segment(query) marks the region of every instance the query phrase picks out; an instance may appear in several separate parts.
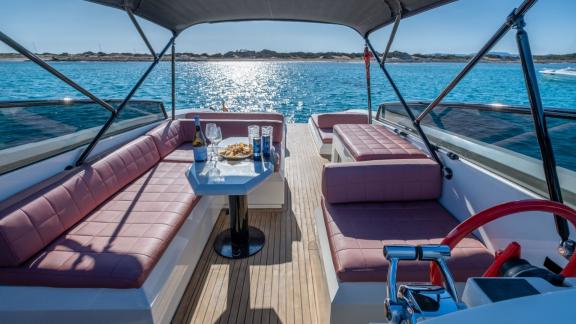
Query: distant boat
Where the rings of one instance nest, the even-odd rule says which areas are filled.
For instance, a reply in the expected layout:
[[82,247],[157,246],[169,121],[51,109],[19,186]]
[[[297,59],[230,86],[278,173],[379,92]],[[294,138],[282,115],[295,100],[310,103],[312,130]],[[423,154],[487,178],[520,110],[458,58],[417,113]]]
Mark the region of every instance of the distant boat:
[[546,69],[539,71],[542,75],[547,76],[559,78],[566,78],[575,79],[576,81],[576,68],[568,67],[569,68],[555,69]]

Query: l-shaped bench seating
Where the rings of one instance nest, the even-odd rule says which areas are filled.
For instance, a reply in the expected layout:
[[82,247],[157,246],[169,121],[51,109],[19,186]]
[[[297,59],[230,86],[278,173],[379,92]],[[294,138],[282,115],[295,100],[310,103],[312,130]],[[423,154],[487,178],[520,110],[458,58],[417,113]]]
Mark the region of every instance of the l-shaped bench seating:
[[[190,213],[200,198],[195,195],[185,176],[186,171],[193,159],[193,153],[188,143],[193,139],[194,120],[174,120],[159,126],[143,136],[125,145],[94,163],[84,166],[72,174],[0,211],[0,284],[60,287],[85,287],[132,288],[141,286],[184,220]],[[245,136],[248,121],[244,120],[220,119],[225,136]],[[270,121],[252,120],[248,123],[276,126],[274,141],[279,150],[283,139],[283,126],[281,120]]]
[[[195,194],[185,175],[194,156],[188,143],[193,137],[194,121],[183,119],[167,122],[99,159],[53,181],[42,189],[23,193],[3,203],[0,213],[0,287],[9,287],[96,288],[129,290],[141,288],[186,220],[194,215],[193,211],[203,198]],[[256,123],[275,126],[275,146],[282,152],[283,120],[236,120],[232,119],[220,119],[226,136],[245,136],[248,124]],[[201,220],[192,220],[190,223],[200,227]],[[200,252],[204,247],[204,242],[195,247]],[[103,293],[95,291],[94,297]],[[209,236],[209,228],[204,238]],[[88,290],[75,290],[80,293]]]
[[[323,262],[332,303],[331,318],[334,323],[385,321],[382,310],[383,301],[386,296],[386,284],[389,265],[383,254],[384,245],[406,244],[410,245],[437,244],[459,223],[438,201],[442,193],[442,178],[440,165],[428,158],[408,159],[390,159],[374,161],[331,163],[324,166],[322,178],[322,207],[316,217]],[[484,270],[492,263],[493,257],[489,250],[474,236],[468,236],[454,249],[447,263],[457,283],[463,283],[470,276],[481,276]],[[398,281],[403,282],[428,282],[428,263],[417,261],[400,262],[398,269]],[[363,318],[348,318],[352,309],[361,310]]]

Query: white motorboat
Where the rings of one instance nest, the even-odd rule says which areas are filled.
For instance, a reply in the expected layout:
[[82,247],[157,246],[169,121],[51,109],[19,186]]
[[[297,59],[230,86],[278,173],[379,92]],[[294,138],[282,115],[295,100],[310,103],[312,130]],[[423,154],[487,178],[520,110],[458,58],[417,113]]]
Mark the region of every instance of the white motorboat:
[[539,72],[543,75],[548,77],[563,78],[575,79],[576,81],[576,68],[568,67],[567,68],[557,69],[548,69],[540,70]]

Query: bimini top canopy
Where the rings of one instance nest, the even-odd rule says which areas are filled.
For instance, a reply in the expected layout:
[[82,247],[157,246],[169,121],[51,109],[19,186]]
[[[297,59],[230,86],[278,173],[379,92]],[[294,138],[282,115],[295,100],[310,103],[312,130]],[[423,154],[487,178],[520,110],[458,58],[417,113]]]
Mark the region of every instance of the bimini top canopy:
[[178,33],[193,25],[204,23],[251,20],[271,20],[302,21],[337,24],[350,27],[365,36],[371,32],[394,21],[397,13],[401,12],[402,17],[407,17],[456,0],[87,0],[92,2],[123,9],[128,8],[136,15]]

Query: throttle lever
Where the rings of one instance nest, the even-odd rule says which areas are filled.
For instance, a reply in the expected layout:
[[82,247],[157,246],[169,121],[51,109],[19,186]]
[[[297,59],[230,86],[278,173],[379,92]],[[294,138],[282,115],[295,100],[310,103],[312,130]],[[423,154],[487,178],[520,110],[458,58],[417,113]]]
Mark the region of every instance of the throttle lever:
[[[387,296],[385,303],[385,313],[388,321],[394,323],[415,323],[420,318],[434,317],[443,314],[454,311],[461,308],[453,279],[445,261],[451,254],[450,246],[444,245],[424,245],[418,246],[402,245],[384,246],[384,256],[390,262],[388,273]],[[446,288],[438,286],[424,284],[420,285],[401,285],[397,291],[397,271],[398,263],[402,260],[417,260],[434,262],[438,265],[445,280]],[[424,304],[428,300],[434,300],[432,308],[430,303]]]

